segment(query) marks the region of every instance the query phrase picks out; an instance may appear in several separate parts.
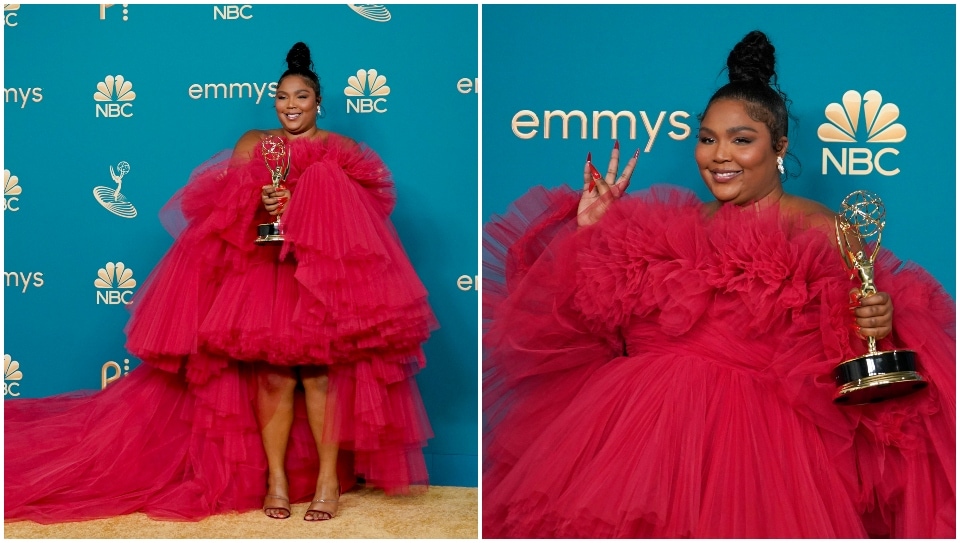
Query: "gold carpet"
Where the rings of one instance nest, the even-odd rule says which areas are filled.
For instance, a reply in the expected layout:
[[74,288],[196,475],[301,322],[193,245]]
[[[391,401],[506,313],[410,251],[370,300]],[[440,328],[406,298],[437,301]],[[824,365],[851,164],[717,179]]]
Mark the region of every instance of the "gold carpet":
[[302,520],[308,504],[293,504],[291,517],[284,520],[270,519],[259,511],[219,515],[196,522],[173,522],[152,520],[141,513],[99,520],[45,525],[27,521],[4,524],[4,538],[91,538],[208,539],[231,538],[283,539],[306,538],[347,538],[354,539],[377,538],[478,538],[478,494],[476,488],[447,487],[432,486],[425,494],[414,496],[387,496],[380,490],[363,488],[344,494],[340,499],[340,509],[336,518],[330,521],[306,522]]

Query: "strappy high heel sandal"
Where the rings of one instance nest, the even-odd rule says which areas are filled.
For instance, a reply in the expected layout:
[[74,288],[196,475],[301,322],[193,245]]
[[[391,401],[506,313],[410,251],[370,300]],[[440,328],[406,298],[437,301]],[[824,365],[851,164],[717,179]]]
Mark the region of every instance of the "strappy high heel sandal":
[[[310,505],[304,516],[305,521],[323,521],[333,519],[336,515],[339,505],[339,498],[341,494],[341,486],[338,484],[337,498],[324,498],[313,500]],[[312,512],[315,518],[308,518]]]
[[[263,509],[264,514],[270,518],[272,518],[280,520],[289,518],[291,514],[289,498],[283,496],[271,494],[266,494]],[[267,506],[267,500],[269,499],[280,500],[286,503],[286,507],[272,506]],[[279,516],[275,516],[268,513],[268,510],[275,510],[283,513]]]

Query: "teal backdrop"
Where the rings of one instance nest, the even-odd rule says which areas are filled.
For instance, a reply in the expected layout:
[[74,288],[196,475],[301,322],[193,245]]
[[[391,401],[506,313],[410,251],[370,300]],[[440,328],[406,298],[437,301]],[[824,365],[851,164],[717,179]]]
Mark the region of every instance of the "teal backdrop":
[[[597,164],[605,164],[614,140],[612,117],[616,117],[617,134],[624,156],[642,150],[630,190],[637,191],[655,184],[668,183],[688,187],[705,200],[711,199],[699,176],[693,158],[699,115],[714,91],[728,81],[725,65],[728,52],[747,33],[757,28],[767,33],[776,48],[779,84],[788,97],[792,114],[786,191],[819,201],[835,211],[847,193],[860,189],[876,192],[885,202],[887,217],[882,244],[902,259],[918,263],[936,277],[955,300],[956,292],[956,7],[952,5],[698,5],[534,6],[487,5],[483,7],[482,214],[487,221],[534,185],[582,187],[583,166],[588,150]],[[877,118],[886,117],[891,127],[868,134],[868,105],[844,104],[844,95],[881,106]],[[839,142],[827,109],[835,120],[858,116],[857,128]]]
[[344,134],[375,149],[394,173],[399,201],[392,218],[410,257],[427,288],[441,327],[425,346],[428,364],[418,381],[435,434],[425,452],[433,485],[477,486],[477,310],[478,12],[477,5],[140,5],[4,5],[4,319],[5,397],[40,397],[81,389],[98,389],[139,365],[124,348],[125,304],[173,241],[158,221],[158,211],[202,161],[233,145],[247,129],[277,127],[272,94],[289,48],[298,40],[310,45],[323,92],[321,128]]

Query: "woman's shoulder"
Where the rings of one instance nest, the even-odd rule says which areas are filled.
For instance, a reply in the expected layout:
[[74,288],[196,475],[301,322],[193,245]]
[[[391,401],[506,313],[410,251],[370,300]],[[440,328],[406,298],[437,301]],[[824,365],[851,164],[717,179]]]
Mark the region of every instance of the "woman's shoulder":
[[356,141],[349,137],[338,133],[326,130],[318,129],[318,136],[314,139],[318,139],[325,144],[336,144],[345,148],[352,148],[360,146]]
[[264,138],[272,134],[272,130],[252,129],[244,133],[239,139],[234,147],[233,158],[249,158],[253,156],[257,144]]
[[781,201],[781,209],[792,215],[803,220],[803,222],[811,227],[829,230],[831,231],[834,229],[836,214],[822,203],[802,197],[789,194],[785,194]]

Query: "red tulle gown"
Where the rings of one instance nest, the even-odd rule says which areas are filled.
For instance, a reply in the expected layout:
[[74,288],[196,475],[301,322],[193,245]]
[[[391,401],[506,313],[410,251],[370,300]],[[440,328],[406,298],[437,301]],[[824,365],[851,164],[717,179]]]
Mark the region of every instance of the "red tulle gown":
[[[325,139],[288,141],[291,165],[287,183],[293,195],[282,217],[287,239],[281,248],[254,245],[258,223],[273,222],[260,201],[260,187],[271,181],[262,157],[232,162],[224,152],[196,170],[189,184],[165,207],[164,215],[176,218],[182,233],[136,295],[128,328],[128,349],[145,363],[101,392],[5,402],[5,520],[28,519],[46,523],[106,517],[139,511],[156,518],[198,519],[220,512],[261,508],[266,488],[266,460],[256,416],[256,372],[250,361],[289,366],[326,365],[329,385],[324,441],[341,444],[340,481],[346,490],[357,476],[392,493],[428,483],[422,448],[432,433],[413,377],[426,363],[420,346],[436,323],[426,301],[427,293],[412,268],[388,217],[396,200],[389,172],[375,152],[332,134]],[[302,397],[298,397],[297,412],[286,459],[292,500],[311,500],[318,472],[316,446],[307,424]]]
[[828,234],[780,214],[777,208],[760,213],[727,205],[708,218],[693,193],[662,187],[615,202],[598,225],[576,229],[577,192],[535,189],[485,228],[484,303],[484,379],[483,537],[684,537],[821,538],[878,536],[955,538],[955,303],[928,273],[883,251],[877,262],[876,283],[894,302],[894,334],[879,345],[914,349],[929,387],[912,395],[874,405],[843,407],[832,404],[834,365],[866,352],[866,344],[852,332],[848,293],[854,287]]

